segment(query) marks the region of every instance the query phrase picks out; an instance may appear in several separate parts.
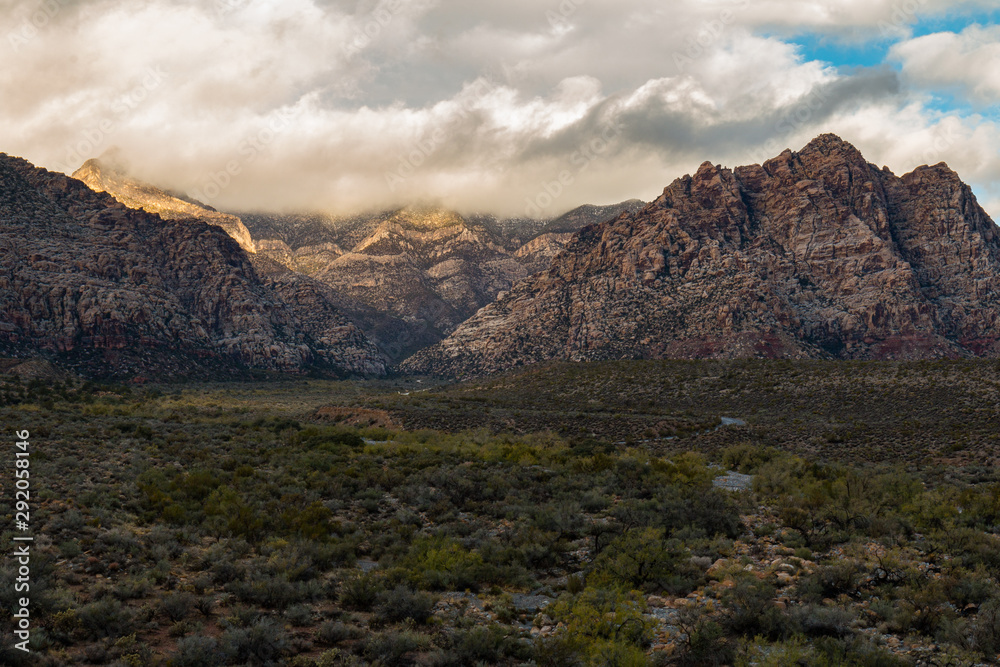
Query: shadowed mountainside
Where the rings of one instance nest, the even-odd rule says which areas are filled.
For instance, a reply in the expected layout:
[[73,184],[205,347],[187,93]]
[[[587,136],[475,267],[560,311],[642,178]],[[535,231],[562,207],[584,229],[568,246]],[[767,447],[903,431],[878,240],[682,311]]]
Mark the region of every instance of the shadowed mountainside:
[[553,359],[578,360],[637,358],[796,358],[911,359],[996,355],[1000,350],[1000,233],[962,180],[944,164],[922,167],[902,178],[868,163],[857,149],[834,135],[823,135],[798,152],[787,151],[766,163],[732,170],[706,163],[694,175],[678,179],[644,209],[581,230],[547,271],[526,280],[458,328],[449,338],[405,361],[403,370],[458,375],[491,373],[524,364]]
[[385,362],[371,342],[338,312],[319,286],[302,283],[273,289],[260,280],[243,249],[219,227],[192,219],[174,221],[123,206],[108,195],[95,193],[80,181],[34,167],[25,161],[0,154],[0,288],[0,349],[8,356],[46,355],[86,375],[106,377],[179,377],[237,373],[252,369],[299,372],[313,368],[343,373],[384,373]]

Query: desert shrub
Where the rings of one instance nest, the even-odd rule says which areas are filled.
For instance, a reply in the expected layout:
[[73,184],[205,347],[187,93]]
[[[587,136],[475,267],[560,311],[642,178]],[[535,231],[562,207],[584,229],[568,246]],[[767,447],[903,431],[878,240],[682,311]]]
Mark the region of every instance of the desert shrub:
[[812,605],[793,606],[788,615],[792,626],[808,636],[815,637],[823,636],[838,637],[845,637],[851,634],[851,625],[855,617],[850,611],[841,608]]
[[97,639],[107,637],[120,637],[130,634],[134,628],[135,618],[134,613],[115,598],[107,597],[90,603],[77,610],[76,615],[80,627],[88,638]]
[[339,621],[325,621],[318,626],[315,636],[317,642],[328,645],[335,645],[345,641],[359,638],[362,632],[358,628],[351,626]]
[[342,582],[339,591],[339,598],[345,608],[361,611],[370,611],[378,600],[379,595],[384,591],[384,583],[376,576],[369,574],[361,574],[349,578]]
[[427,593],[417,592],[405,586],[401,585],[389,591],[383,592],[378,595],[377,602],[374,609],[376,620],[381,623],[393,623],[411,620],[418,624],[425,624],[430,618],[434,609],[435,601],[433,597]]
[[116,658],[121,664],[128,665],[147,665],[152,663],[154,657],[152,649],[145,643],[137,640],[134,633],[127,636],[122,637],[115,641],[111,647],[110,652],[112,657]]
[[788,665],[821,665],[861,667],[904,667],[911,664],[908,660],[890,653],[873,645],[864,639],[848,639],[842,640],[826,637],[809,642],[801,636],[773,643],[758,638],[748,644],[736,662],[739,667],[754,665],[760,667],[784,667]]
[[488,578],[481,555],[470,552],[454,539],[444,538],[422,538],[414,541],[406,558],[401,562],[402,566],[413,572],[417,583],[423,588],[431,590],[478,590],[480,582]]
[[75,539],[71,539],[60,543],[58,547],[61,559],[72,559],[78,556],[83,552],[79,544],[79,541]]
[[985,657],[994,657],[1000,653],[1000,598],[993,598],[981,606],[973,626],[972,639],[972,646]]
[[519,639],[515,631],[508,627],[497,625],[481,626],[456,632],[449,640],[450,647],[437,662],[438,667],[460,667],[477,664],[499,664],[506,658],[513,658],[523,661],[530,660],[532,653],[531,645]]
[[679,664],[717,667],[732,664],[736,655],[736,645],[726,634],[723,627],[697,607],[688,606],[679,610],[678,625],[687,637],[687,645],[677,660]]
[[961,572],[947,585],[947,593],[950,600],[961,609],[970,604],[978,606],[997,595],[998,591],[996,585],[981,576],[971,572]]
[[289,440],[290,444],[309,449],[324,449],[335,452],[339,448],[359,449],[365,445],[362,437],[354,432],[334,427],[323,427],[309,426],[291,436]]
[[593,491],[587,491],[580,500],[581,509],[588,513],[596,513],[607,509],[611,504],[611,499],[607,495]]
[[211,570],[213,582],[217,585],[224,585],[236,581],[241,581],[245,579],[246,575],[246,567],[227,559],[223,559],[213,564]]
[[667,591],[677,594],[685,594],[694,588],[699,571],[691,566],[688,553],[677,540],[665,540],[663,529],[646,528],[630,530],[607,546],[594,561],[591,575],[594,585],[606,585],[622,587],[626,590]]
[[739,536],[742,531],[739,512],[732,499],[726,497],[721,492],[710,487],[700,489],[696,494],[678,486],[665,486],[650,490],[654,497],[646,499],[631,499],[617,504],[611,512],[621,525],[629,527],[645,527],[662,528],[669,537],[683,531],[687,537],[713,537],[717,535],[733,538]]
[[734,470],[744,474],[753,474],[762,466],[773,460],[785,455],[779,450],[773,447],[767,447],[745,444],[730,446],[722,452],[721,465],[728,470]]
[[206,499],[203,506],[204,513],[208,518],[206,524],[212,527],[218,525],[222,533],[231,537],[242,538],[251,543],[257,542],[265,533],[265,514],[251,501],[229,486],[218,486]]
[[771,639],[782,639],[791,635],[793,630],[790,620],[774,603],[775,590],[772,585],[752,577],[740,577],[732,588],[728,589],[723,596],[723,605],[725,617],[724,624],[729,632],[750,638],[759,636]]
[[994,536],[986,534],[973,528],[956,528],[952,530],[942,532],[937,539],[943,551],[961,559],[962,564],[966,567],[971,568],[982,566],[995,573],[1000,571],[1000,539]]
[[364,656],[373,661],[381,661],[382,664],[391,665],[403,664],[403,658],[406,654],[429,648],[431,644],[430,637],[411,631],[401,632],[378,632],[369,634],[364,640],[361,647]]
[[863,585],[866,573],[864,565],[856,560],[847,558],[822,565],[813,574],[803,576],[796,585],[796,592],[799,597],[811,602],[818,602],[825,598],[834,598],[841,594],[855,595]]
[[215,598],[208,596],[200,596],[195,599],[194,606],[201,615],[205,617],[210,617],[213,613],[215,605]]
[[283,611],[293,604],[303,602],[318,596],[321,588],[313,582],[301,582],[297,584],[288,581],[283,577],[260,574],[247,581],[232,582],[225,587],[227,592],[231,592],[244,602],[258,604],[268,609]]
[[148,578],[141,576],[135,576],[127,578],[114,587],[113,594],[117,599],[124,601],[144,598],[151,592],[152,585]]
[[216,667],[227,663],[227,658],[217,640],[213,637],[201,636],[192,636],[178,640],[176,650],[168,661],[169,667]]
[[285,510],[282,514],[280,523],[284,530],[306,540],[318,540],[328,538],[336,527],[332,521],[333,512],[319,501],[316,501],[302,509],[291,507]]
[[859,636],[837,639],[829,637],[819,638],[813,642],[818,654],[824,657],[831,664],[849,665],[859,667],[908,667],[911,663],[906,657],[896,655],[872,643],[870,639]]
[[917,581],[910,585],[902,586],[895,590],[894,594],[897,598],[894,615],[889,619],[889,626],[891,630],[902,633],[917,632],[933,637],[941,630],[947,629],[948,624],[956,615],[948,601],[943,586],[938,579],[928,581]]
[[565,594],[545,610],[554,620],[565,624],[567,634],[573,638],[577,647],[567,646],[568,651],[578,650],[594,658],[618,645],[638,649],[646,647],[651,639],[652,623],[642,615],[645,610],[645,598],[637,593],[593,588],[588,588],[576,596]]
[[107,646],[103,644],[92,644],[85,647],[83,653],[84,662],[91,664],[106,664],[111,662],[112,658]]
[[221,640],[223,651],[231,660],[239,664],[269,665],[274,664],[289,651],[289,644],[286,631],[269,618],[263,618],[244,628],[231,628],[224,633]]
[[160,605],[160,609],[167,618],[174,622],[183,621],[190,613],[194,605],[194,596],[188,593],[181,592],[169,594],[163,597]]
[[308,605],[302,604],[297,604],[292,606],[285,611],[285,616],[290,624],[296,627],[303,627],[308,625],[312,622],[313,614],[312,610]]
[[85,524],[83,516],[78,509],[70,509],[56,515],[49,523],[47,527],[50,532],[55,535],[64,531],[71,533],[75,536]]

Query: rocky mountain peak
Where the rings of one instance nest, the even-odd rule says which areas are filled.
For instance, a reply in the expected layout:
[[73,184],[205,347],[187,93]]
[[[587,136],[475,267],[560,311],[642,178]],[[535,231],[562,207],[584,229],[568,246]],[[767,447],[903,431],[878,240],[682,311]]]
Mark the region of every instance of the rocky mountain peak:
[[791,357],[891,359],[1000,354],[1000,234],[971,191],[946,164],[920,168],[900,178],[867,162],[854,146],[833,134],[820,136],[798,152],[787,151],[763,164],[729,169],[706,162],[692,175],[676,179],[653,204],[581,231],[554,260],[550,270],[516,285],[505,298],[483,309],[440,344],[409,359],[405,369],[458,374],[490,372],[545,359]]
[[88,160],[72,176],[85,183],[96,192],[105,192],[127,206],[155,214],[166,220],[177,220],[196,219],[222,228],[248,252],[255,252],[256,248],[249,231],[238,217],[218,212],[213,208],[180,194],[169,192],[137,179],[130,174],[128,165],[120,153],[112,150],[97,158]]

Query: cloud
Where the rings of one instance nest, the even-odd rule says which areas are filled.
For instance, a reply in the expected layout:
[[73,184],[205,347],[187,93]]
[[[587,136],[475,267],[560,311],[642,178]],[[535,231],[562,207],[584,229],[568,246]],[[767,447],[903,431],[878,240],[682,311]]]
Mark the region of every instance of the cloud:
[[[991,73],[981,62],[991,42],[971,28],[933,47],[956,58],[947,68],[922,53],[934,50],[907,34],[913,21],[958,5],[937,0],[804,0],[677,0],[561,0],[472,3],[461,0],[101,0],[0,4],[0,24],[10,27],[0,77],[0,149],[68,172],[116,144],[144,178],[193,194],[225,209],[317,209],[345,212],[424,200],[470,210],[522,215],[527,211],[555,214],[579,204],[655,197],[666,184],[707,160],[732,166],[769,158],[785,148],[798,148],[820,132],[836,131],[897,171],[915,167],[945,129],[950,139],[937,154],[951,163],[993,202],[999,200],[997,160],[985,147],[996,144],[996,119],[942,114],[920,88],[948,82],[976,96],[994,94]],[[807,59],[782,34],[803,31],[852,39],[884,30],[886,21],[904,39],[893,53],[903,72],[882,68],[845,71]]]
[[756,27],[784,28],[788,32],[799,34],[810,31],[855,40],[866,40],[876,36],[887,38],[907,34],[912,26],[923,18],[944,15],[960,15],[965,12],[995,9],[994,0],[840,0],[833,2],[826,0],[755,0],[751,3],[747,0],[738,1],[749,6],[746,21]]
[[891,49],[890,58],[901,63],[904,74],[916,85],[934,89],[954,90],[967,95],[978,103],[995,104],[1000,101],[1000,26],[983,27],[976,25],[967,28],[960,33],[944,32],[924,36],[897,44]]

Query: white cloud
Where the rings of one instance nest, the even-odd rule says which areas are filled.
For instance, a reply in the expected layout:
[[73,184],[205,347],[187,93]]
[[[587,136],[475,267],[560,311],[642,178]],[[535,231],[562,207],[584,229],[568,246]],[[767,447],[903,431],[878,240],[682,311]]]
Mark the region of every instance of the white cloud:
[[890,54],[891,58],[902,63],[903,73],[916,84],[924,87],[956,89],[965,92],[979,102],[995,103],[1000,101],[1000,26],[983,27],[979,26],[970,26],[959,34],[948,32],[937,33],[902,42],[894,46]]
[[[464,0],[100,0],[85,3],[62,0],[61,8],[27,39],[0,44],[5,66],[0,71],[0,148],[48,167],[68,169],[116,144],[146,178],[202,194],[218,207],[351,210],[427,198],[466,209],[522,214],[530,202],[547,201],[552,214],[579,204],[656,196],[664,185],[708,159],[733,166],[767,158],[825,131],[839,132],[899,172],[917,165],[942,127],[959,137],[937,152],[996,202],[1000,171],[988,147],[996,145],[997,125],[988,118],[962,118],[934,113],[922,99],[904,94],[896,74],[887,70],[846,74],[802,57],[796,46],[779,38],[783,28],[851,38],[883,30],[882,21],[904,34],[916,16],[957,7],[943,0],[677,0],[546,0],[470,3]],[[907,79],[931,86],[944,77],[981,95],[995,94],[993,74],[980,66],[989,44],[971,29],[952,37],[955,60],[946,66],[924,56],[929,43],[906,41],[895,50]],[[17,32],[35,8],[0,4],[0,20]],[[894,16],[908,2],[918,11]]]

